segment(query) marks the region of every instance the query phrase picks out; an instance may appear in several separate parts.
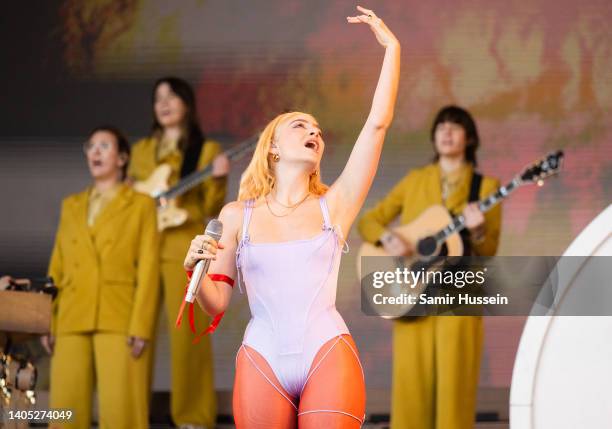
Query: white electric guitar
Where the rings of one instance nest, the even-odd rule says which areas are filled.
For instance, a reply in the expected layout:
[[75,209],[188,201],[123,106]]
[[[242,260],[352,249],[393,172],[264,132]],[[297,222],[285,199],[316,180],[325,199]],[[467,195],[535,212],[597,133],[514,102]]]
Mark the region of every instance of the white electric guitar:
[[[168,185],[170,176],[172,172],[170,165],[166,164],[160,164],[147,179],[143,181],[135,182],[133,186],[136,191],[146,194],[152,197],[157,201],[158,209],[158,230],[162,231],[167,228],[176,227],[182,225],[187,219],[188,215],[187,211],[178,206],[176,198],[199,184],[212,175],[212,168],[211,164],[200,170],[195,171],[180,180],[177,184],[172,187]],[[225,152],[230,161],[236,160],[252,151],[255,147],[257,143],[259,135],[257,134],[242,142]]]

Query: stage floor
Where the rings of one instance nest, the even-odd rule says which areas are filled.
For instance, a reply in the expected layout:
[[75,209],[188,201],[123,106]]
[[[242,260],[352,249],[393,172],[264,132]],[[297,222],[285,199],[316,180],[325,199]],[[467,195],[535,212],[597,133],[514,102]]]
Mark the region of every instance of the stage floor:
[[[509,422],[482,422],[475,425],[474,429],[509,429]],[[366,429],[388,429],[389,427],[388,423],[383,423],[369,424],[367,423],[361,428]],[[236,426],[229,424],[222,425],[218,425],[215,429],[234,429]],[[151,425],[149,429],[172,429],[170,426],[158,425]]]

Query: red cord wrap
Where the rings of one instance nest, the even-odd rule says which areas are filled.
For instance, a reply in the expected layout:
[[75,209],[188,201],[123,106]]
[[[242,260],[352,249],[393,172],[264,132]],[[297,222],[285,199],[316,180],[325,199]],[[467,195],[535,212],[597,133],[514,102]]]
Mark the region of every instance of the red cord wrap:
[[[193,344],[197,344],[205,334],[214,332],[218,326],[225,312],[223,312],[215,316],[211,324],[203,331],[194,338]],[[207,274],[212,281],[218,281],[226,283],[232,287],[234,286],[234,280],[228,276],[221,274]],[[195,334],[197,334],[195,326],[194,307],[194,303],[190,303],[189,308],[189,320],[190,330]],[[180,327],[186,302],[184,299],[179,310],[179,313],[176,322],[176,328]],[[185,291],[185,297],[189,286],[193,271],[186,271],[188,282]]]

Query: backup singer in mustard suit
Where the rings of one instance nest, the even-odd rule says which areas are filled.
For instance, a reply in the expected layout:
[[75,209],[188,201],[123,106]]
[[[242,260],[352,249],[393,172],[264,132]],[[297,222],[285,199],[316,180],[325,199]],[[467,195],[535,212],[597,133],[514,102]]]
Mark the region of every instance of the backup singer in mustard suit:
[[[482,317],[458,316],[438,316],[401,319],[394,322],[393,337],[393,363],[391,429],[467,429],[474,427],[476,402],[483,337]],[[476,162],[476,151],[479,141],[475,123],[467,111],[454,106],[448,106],[439,112],[432,127],[431,136],[436,151],[435,162],[426,166],[412,171],[399,182],[384,199],[362,217],[359,223],[359,232],[365,240],[373,243],[380,242],[390,254],[400,255],[410,253],[410,247],[387,230],[386,226],[398,217],[402,224],[410,223],[424,210],[433,204],[442,204],[453,214],[464,214],[469,229],[468,246],[474,255],[493,256],[497,250],[501,221],[501,207],[498,205],[483,215],[474,204],[467,204],[472,176]],[[480,200],[495,191],[499,185],[498,179],[483,177],[479,193]]]
[[[197,344],[192,344],[193,335],[186,326],[176,329],[175,320],[184,295],[187,278],[183,268],[184,249],[188,247],[193,236],[203,233],[207,220],[217,216],[225,200],[228,166],[227,158],[221,154],[221,145],[205,138],[197,122],[195,98],[191,87],[183,80],[171,77],[158,80],[154,87],[154,123],[152,135],[139,141],[133,147],[132,159],[128,173],[131,178],[137,181],[146,180],[157,166],[165,163],[171,166],[170,186],[174,184],[183,176],[195,170],[199,170],[213,163],[212,177],[178,198],[178,206],[188,211],[188,220],[183,225],[166,229],[162,232],[161,245],[161,278],[170,339],[171,355],[171,413],[174,423],[181,428],[213,428],[216,420],[216,402],[213,373],[213,359],[210,339],[207,335]],[[202,329],[208,326],[209,320],[203,312],[195,311],[196,329]]]
[[52,428],[90,428],[92,417],[92,394],[95,385],[98,394],[99,428],[120,429],[148,428],[148,361],[151,350],[147,345],[154,332],[159,283],[159,236],[156,223],[155,203],[151,198],[137,193],[121,182],[129,155],[129,142],[111,127],[102,127],[93,131],[86,147],[89,168],[95,184],[80,193],[69,196],[63,201],[60,220],[48,272],[60,290],[54,306],[51,336],[43,338],[43,345],[52,353],[50,407],[74,410],[72,421],[51,423]]

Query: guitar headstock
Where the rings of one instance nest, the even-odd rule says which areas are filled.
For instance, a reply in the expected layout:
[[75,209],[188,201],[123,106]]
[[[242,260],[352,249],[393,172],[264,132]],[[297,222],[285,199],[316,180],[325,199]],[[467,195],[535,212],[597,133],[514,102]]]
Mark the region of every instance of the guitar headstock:
[[545,157],[526,168],[518,177],[522,184],[531,183],[536,183],[540,186],[542,184],[544,179],[556,174],[560,171],[564,155],[563,151],[560,150],[550,153]]

